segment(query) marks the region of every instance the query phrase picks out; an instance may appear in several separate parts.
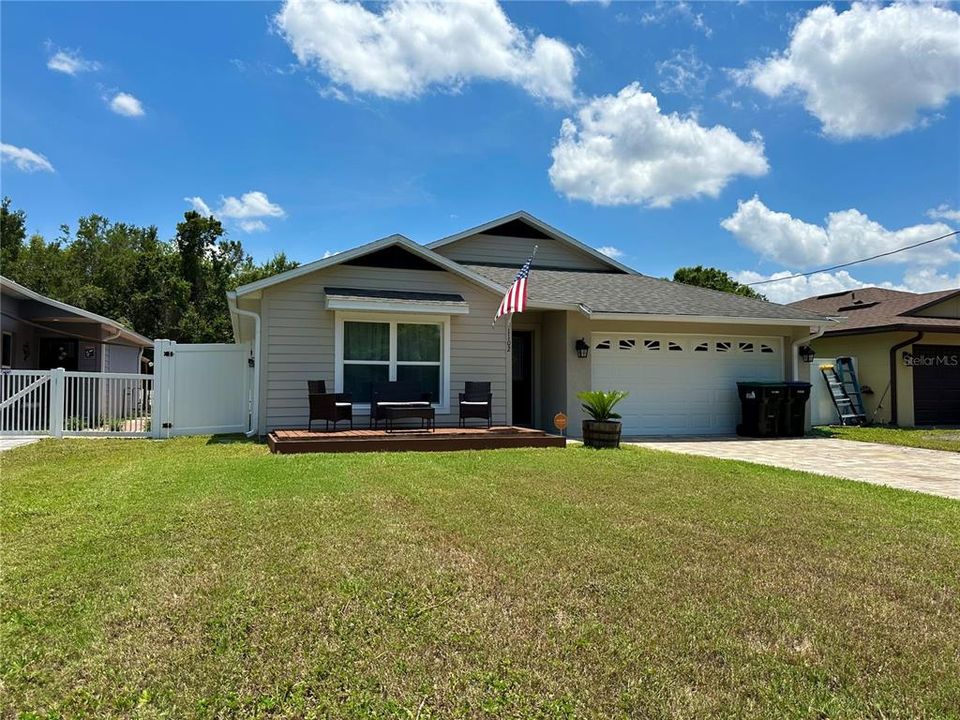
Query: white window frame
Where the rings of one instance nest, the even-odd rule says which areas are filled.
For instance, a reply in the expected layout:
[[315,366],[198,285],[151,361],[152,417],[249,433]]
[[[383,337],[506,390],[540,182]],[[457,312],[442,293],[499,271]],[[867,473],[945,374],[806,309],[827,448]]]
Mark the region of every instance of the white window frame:
[[[440,384],[440,402],[433,402],[436,413],[440,415],[450,414],[451,332],[450,332],[450,315],[433,315],[409,313],[337,312],[335,314],[335,361],[334,378],[335,392],[343,392],[344,366],[344,322],[389,323],[389,361],[357,361],[358,364],[380,364],[388,366],[388,380],[395,381],[397,377],[397,365],[405,365],[436,366],[434,361],[397,361],[397,324],[420,324],[439,325],[441,329]],[[368,414],[370,410],[370,403],[354,403],[354,410],[359,414]]]

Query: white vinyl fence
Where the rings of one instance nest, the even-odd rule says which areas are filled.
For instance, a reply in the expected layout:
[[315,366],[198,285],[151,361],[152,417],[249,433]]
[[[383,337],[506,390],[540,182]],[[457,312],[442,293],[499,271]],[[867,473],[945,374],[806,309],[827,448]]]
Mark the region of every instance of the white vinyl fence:
[[152,403],[154,376],[137,374],[76,372],[55,369],[46,371],[26,370],[3,370],[0,374],[0,433],[8,435],[96,436],[149,437],[152,429]]
[[0,370],[0,435],[23,435],[131,437],[163,438],[178,435],[247,432],[251,422],[253,372],[249,345],[227,344],[182,344],[159,339],[155,342],[154,375],[53,370]]
[[0,376],[0,430],[5,434],[37,435],[50,433],[51,371],[11,370],[3,370]]

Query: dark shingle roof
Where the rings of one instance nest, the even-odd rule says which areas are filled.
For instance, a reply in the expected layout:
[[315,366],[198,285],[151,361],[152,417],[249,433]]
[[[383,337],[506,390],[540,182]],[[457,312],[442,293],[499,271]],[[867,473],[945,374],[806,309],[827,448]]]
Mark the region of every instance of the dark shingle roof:
[[[613,313],[663,315],[682,315],[745,318],[823,321],[823,316],[813,312],[727,293],[639,275],[557,270],[534,270],[529,274],[528,295],[531,302],[582,304],[594,313]],[[512,283],[517,269],[480,265],[466,265],[469,269],[506,287]]]
[[915,311],[960,293],[960,288],[921,294],[872,287],[813,297],[791,303],[792,307],[831,316],[842,317],[837,326],[826,334],[853,334],[859,332],[874,332],[886,330],[935,329],[960,333],[960,319],[911,315]]
[[333,299],[355,300],[359,299],[366,300],[388,300],[396,302],[421,304],[430,303],[449,305],[459,305],[468,306],[465,300],[461,294],[411,291],[377,290],[331,287],[324,287],[324,291],[327,297]]

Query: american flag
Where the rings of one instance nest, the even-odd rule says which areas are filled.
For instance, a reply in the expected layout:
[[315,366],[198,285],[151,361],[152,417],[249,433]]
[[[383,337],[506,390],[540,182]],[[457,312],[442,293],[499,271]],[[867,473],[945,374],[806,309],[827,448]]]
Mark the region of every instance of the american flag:
[[536,252],[534,248],[534,254],[530,257],[517,274],[514,282],[504,296],[497,311],[494,322],[507,313],[522,312],[526,309],[527,303],[527,286],[530,267]]

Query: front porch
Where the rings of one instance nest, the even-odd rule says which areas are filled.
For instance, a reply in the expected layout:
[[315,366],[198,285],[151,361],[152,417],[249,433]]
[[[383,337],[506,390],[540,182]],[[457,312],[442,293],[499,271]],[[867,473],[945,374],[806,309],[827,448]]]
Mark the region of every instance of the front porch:
[[271,452],[283,454],[292,453],[371,452],[477,450],[532,447],[564,447],[567,441],[564,437],[529,428],[510,426],[489,428],[471,428],[441,427],[434,430],[400,429],[391,431],[364,429],[334,431],[276,430],[268,434],[267,441]]

